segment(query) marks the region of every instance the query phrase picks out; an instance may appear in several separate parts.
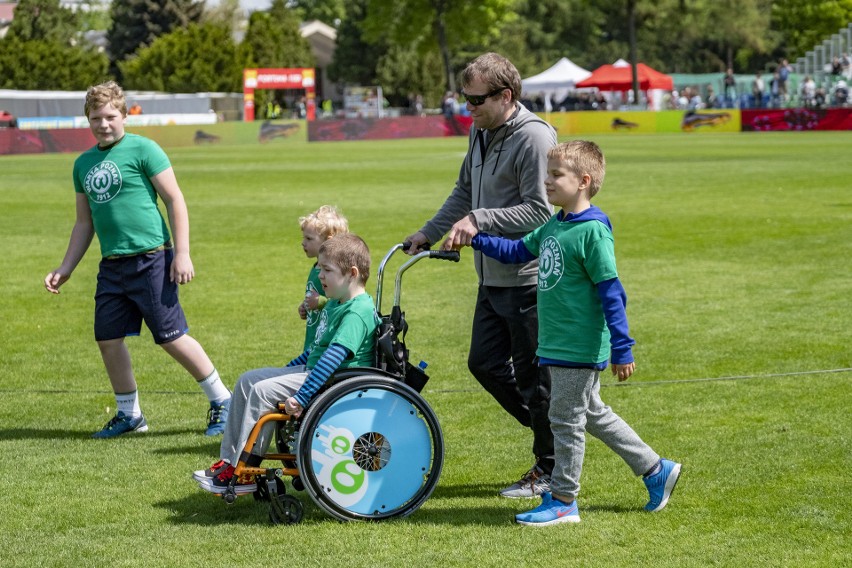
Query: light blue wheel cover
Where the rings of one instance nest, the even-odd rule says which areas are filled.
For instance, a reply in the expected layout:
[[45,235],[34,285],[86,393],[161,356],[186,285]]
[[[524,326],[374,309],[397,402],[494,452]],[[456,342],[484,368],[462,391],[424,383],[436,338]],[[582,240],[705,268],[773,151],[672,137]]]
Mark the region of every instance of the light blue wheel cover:
[[[413,404],[397,393],[378,387],[353,392],[338,399],[326,410],[317,422],[310,444],[312,467],[325,495],[339,506],[357,514],[370,515],[393,512],[410,500],[425,483],[425,476],[431,469],[433,443],[428,426]],[[390,458],[385,466],[375,471],[366,471],[357,466],[353,458],[353,445],[360,436],[373,431],[384,436],[390,446]]]

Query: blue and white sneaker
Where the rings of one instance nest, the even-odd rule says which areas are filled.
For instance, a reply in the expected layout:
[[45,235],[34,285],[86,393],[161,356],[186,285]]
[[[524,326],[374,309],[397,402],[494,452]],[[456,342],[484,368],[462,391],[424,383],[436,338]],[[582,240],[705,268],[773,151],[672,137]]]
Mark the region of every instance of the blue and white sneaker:
[[644,510],[651,512],[656,512],[662,510],[666,505],[676,485],[680,475],[681,469],[681,464],[665,459],[660,459],[661,467],[660,471],[653,475],[643,478],[643,480],[649,493],[649,502],[645,505]]
[[102,439],[116,437],[129,432],[141,433],[148,431],[148,426],[143,414],[136,417],[129,416],[119,410],[116,415],[105,425],[103,429],[93,434],[92,438]]
[[207,416],[208,424],[205,433],[206,436],[215,436],[223,433],[225,428],[229,413],[231,402],[231,397],[225,401],[221,402],[210,402],[210,407]]
[[553,498],[550,492],[542,493],[542,503],[536,508],[524,513],[517,514],[515,517],[517,523],[529,526],[547,526],[564,523],[576,523],[580,522],[580,518],[577,504],[575,499],[571,504],[566,504],[558,500]]

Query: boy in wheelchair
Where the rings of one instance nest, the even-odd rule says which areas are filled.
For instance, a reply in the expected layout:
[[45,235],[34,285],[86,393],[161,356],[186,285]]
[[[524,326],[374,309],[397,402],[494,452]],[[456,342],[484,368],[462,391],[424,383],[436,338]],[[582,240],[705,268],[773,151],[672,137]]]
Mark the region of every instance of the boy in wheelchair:
[[[242,375],[235,385],[230,411],[220,448],[220,459],[207,469],[194,472],[193,477],[202,489],[215,494],[224,494],[232,480],[235,467],[254,427],[261,416],[277,411],[279,402],[285,401],[285,412],[297,418],[330,376],[339,369],[372,365],[374,357],[374,334],[379,323],[373,299],[364,291],[370,268],[370,251],[360,237],[350,233],[339,235],[323,243],[319,250],[320,281],[329,300],[321,314],[319,340],[313,350],[305,351],[282,368],[268,368],[252,370]],[[249,456],[244,460],[248,466],[259,465],[274,434],[273,424],[269,423],[264,428]],[[247,475],[234,483],[235,494],[252,493],[258,488],[253,477]]]

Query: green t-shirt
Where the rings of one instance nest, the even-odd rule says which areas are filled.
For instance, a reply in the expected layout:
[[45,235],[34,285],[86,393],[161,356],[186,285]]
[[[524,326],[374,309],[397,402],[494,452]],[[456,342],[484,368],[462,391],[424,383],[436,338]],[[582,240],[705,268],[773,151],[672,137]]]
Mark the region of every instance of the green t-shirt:
[[548,222],[525,237],[522,242],[530,252],[539,258],[539,267],[537,297],[539,322],[539,331],[537,356],[577,363],[600,363],[608,360],[610,352],[610,335],[596,287],[597,283],[617,277],[613,238],[609,228],[600,221],[564,222],[553,216]]
[[341,364],[340,368],[363,366],[373,366],[375,362],[374,341],[375,331],[379,323],[373,300],[366,292],[342,303],[335,299],[331,299],[320,312],[317,334],[320,336],[316,346],[310,353],[306,365],[307,369],[313,369],[319,359],[332,343],[337,343],[354,354]]
[[88,196],[95,231],[99,239],[102,256],[138,254],[164,245],[170,238],[168,228],[157,206],[157,194],[149,178],[158,174],[171,167],[170,161],[162,149],[152,140],[133,134],[126,134],[118,143],[106,150],[102,150],[96,146],[83,153],[75,162],[73,172],[75,191]]
[[[306,331],[303,351],[312,351],[315,347],[319,338],[317,330],[320,319],[322,308],[315,310],[308,310],[306,320]],[[319,276],[319,266],[315,263],[309,273],[305,289],[305,295],[315,292],[321,296],[325,296]]]

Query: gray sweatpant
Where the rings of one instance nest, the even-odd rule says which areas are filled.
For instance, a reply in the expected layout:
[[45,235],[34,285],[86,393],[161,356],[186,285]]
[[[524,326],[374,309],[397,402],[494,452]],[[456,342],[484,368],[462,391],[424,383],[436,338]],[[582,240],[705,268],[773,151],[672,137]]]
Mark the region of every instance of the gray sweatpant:
[[[220,458],[236,465],[252,430],[260,417],[277,410],[279,403],[294,395],[306,380],[308,373],[304,366],[256,369],[242,374],[234,387],[229,414],[220,448]],[[266,423],[257,440],[253,453],[259,455],[264,454],[274,435],[274,423]]]
[[585,431],[602,441],[628,464],[636,475],[642,475],[654,466],[660,458],[633,430],[627,423],[611,410],[600,398],[600,372],[592,369],[553,367],[551,369],[551,398],[549,417],[554,436],[555,464],[551,479],[551,490],[554,494],[565,497],[576,497],[580,489],[580,480],[585,450]]

